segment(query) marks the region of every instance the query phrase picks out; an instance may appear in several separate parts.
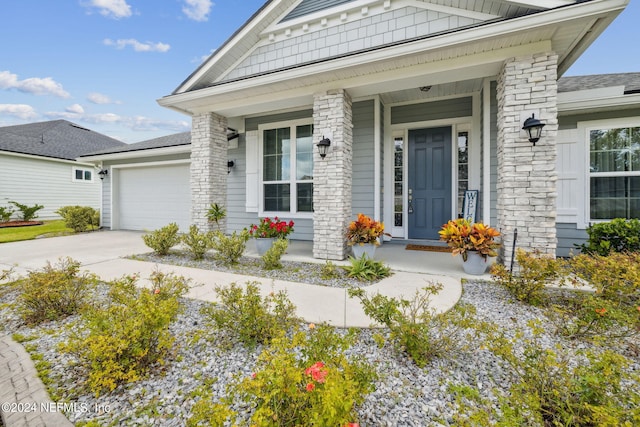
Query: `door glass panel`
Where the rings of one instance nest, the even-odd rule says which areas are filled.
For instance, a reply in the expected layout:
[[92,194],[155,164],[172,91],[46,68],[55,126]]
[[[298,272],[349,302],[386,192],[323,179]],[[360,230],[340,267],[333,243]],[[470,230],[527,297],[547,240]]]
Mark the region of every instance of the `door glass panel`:
[[468,190],[468,161],[469,143],[468,132],[459,132],[458,135],[457,147],[458,161],[458,182],[457,205],[458,217],[462,217],[463,203],[465,191]]
[[404,137],[395,137],[394,140],[394,227],[403,227],[403,214],[404,210],[403,201],[404,200],[403,193],[403,169]]

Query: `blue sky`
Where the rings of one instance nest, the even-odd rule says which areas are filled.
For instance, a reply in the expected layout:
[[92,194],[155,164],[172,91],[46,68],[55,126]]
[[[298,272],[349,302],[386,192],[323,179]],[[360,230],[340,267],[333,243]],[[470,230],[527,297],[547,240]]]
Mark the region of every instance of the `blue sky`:
[[[190,118],[157,105],[156,99],[169,94],[216,48],[220,45],[262,5],[263,0],[1,0],[0,11],[3,17],[0,27],[0,118],[0,126],[28,123],[62,118],[129,143],[135,142],[190,129]],[[631,0],[630,5],[569,71],[567,75],[640,71],[640,58],[632,52],[640,37],[640,26],[636,23],[640,13],[640,0]]]

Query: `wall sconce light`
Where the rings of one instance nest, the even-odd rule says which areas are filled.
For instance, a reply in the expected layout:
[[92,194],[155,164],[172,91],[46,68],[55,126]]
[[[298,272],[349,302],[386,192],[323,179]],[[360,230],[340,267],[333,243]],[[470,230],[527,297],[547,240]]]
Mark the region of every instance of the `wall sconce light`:
[[316,144],[321,158],[323,159],[325,158],[331,143],[330,139],[323,136],[322,140]]
[[99,175],[101,180],[102,180],[108,175],[108,171],[107,169],[103,169],[99,171],[98,174]]
[[235,162],[234,160],[230,160],[227,162],[228,172],[229,173],[230,173],[232,168],[236,167],[235,166]]
[[529,137],[529,141],[533,143],[534,147],[536,142],[540,139],[542,128],[546,125],[539,120],[535,118],[535,114],[532,114],[531,117],[527,118],[524,122],[523,128],[522,129],[526,131]]

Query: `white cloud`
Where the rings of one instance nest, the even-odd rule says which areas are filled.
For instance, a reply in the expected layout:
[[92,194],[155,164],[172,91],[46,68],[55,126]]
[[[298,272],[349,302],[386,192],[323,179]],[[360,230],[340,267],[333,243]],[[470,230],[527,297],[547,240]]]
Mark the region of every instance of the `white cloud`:
[[127,4],[126,0],[90,0],[85,6],[98,8],[101,15],[108,17],[117,19],[130,17],[132,14],[130,5]]
[[70,113],[76,114],[80,115],[85,113],[84,108],[79,104],[72,104],[64,110]]
[[19,80],[17,75],[9,72],[10,71],[0,71],[0,89],[15,89],[19,91],[36,95],[52,95],[64,98],[69,98],[70,94],[64,90],[62,85],[54,81],[51,77],[41,78],[28,78],[23,80]]
[[209,0],[184,0],[185,4],[182,9],[183,13],[190,19],[201,22],[208,20],[208,16],[211,10],[213,3]]
[[117,39],[119,40],[104,39],[103,43],[108,46],[113,46],[119,49],[123,49],[128,46],[132,46],[135,52],[166,52],[170,49],[170,45],[161,42],[155,43],[149,42],[143,43],[138,41],[134,39]]
[[94,92],[87,95],[87,100],[92,103],[97,104],[103,105],[106,104],[121,104],[121,102],[119,101],[114,101],[108,96],[100,93]]
[[23,104],[0,104],[0,115],[8,115],[16,117],[25,120],[36,119],[37,115],[34,108],[29,105]]

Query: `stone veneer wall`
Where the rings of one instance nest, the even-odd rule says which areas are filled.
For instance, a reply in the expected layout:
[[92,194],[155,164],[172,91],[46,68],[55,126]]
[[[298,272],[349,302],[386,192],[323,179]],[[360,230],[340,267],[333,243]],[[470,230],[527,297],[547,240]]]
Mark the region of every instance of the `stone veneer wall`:
[[[530,251],[537,250],[549,255],[556,255],[556,182],[557,178],[556,165],[557,109],[557,55],[553,53],[540,53],[527,56],[511,58],[505,62],[498,78],[497,96],[498,104],[497,122],[498,132],[497,148],[498,166],[497,199],[497,225],[503,235],[501,257],[506,264],[511,261],[514,229],[518,230],[517,247]],[[535,146],[520,134],[523,123],[521,113],[538,109],[537,116],[545,125],[540,139]]]
[[[192,201],[191,206],[191,223],[197,225],[201,231],[212,230],[214,226],[207,219],[207,212],[213,202],[226,206],[227,180],[227,118],[213,113],[202,113],[193,116],[192,120],[191,143],[191,176],[190,180]],[[220,230],[226,230],[226,220],[220,222]]]
[[345,259],[347,251],[345,232],[351,217],[352,201],[351,189],[352,185],[352,102],[350,96],[342,88],[315,95],[313,112],[314,120],[314,144],[321,140],[326,133],[331,133],[331,146],[326,157],[322,159],[314,149],[314,227],[313,254],[315,258],[338,260]]

